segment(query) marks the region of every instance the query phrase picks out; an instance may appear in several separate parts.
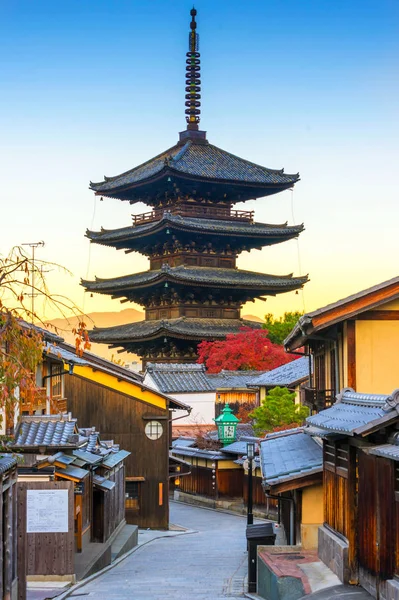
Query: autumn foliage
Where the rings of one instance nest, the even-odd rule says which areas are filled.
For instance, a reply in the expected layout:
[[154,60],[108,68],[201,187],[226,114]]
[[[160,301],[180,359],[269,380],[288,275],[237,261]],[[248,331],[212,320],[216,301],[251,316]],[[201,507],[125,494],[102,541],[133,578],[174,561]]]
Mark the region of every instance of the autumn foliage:
[[267,371],[292,361],[296,358],[284,352],[283,347],[272,343],[268,337],[268,332],[264,329],[254,329],[243,327],[238,334],[228,334],[225,340],[209,342],[201,342],[198,346],[198,363],[204,363],[209,373],[219,373],[222,369],[229,370],[251,370]]

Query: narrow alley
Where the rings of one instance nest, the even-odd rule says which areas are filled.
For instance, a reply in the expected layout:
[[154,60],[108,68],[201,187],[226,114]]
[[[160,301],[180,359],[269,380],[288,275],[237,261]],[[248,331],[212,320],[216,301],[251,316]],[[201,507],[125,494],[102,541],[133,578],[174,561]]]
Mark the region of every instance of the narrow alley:
[[72,593],[71,597],[85,597],[100,600],[165,600],[169,598],[176,600],[217,600],[228,597],[232,599],[243,597],[244,585],[247,569],[246,541],[245,537],[246,521],[243,517],[172,502],[170,512],[170,522],[194,532],[178,536],[156,539],[140,548],[117,566]]

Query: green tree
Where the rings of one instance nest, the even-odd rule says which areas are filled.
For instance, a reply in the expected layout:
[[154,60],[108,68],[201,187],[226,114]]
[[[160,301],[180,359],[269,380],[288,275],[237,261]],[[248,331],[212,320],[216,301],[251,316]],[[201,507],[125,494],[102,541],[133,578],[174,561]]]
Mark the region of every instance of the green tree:
[[269,391],[259,407],[255,408],[249,416],[254,420],[254,429],[257,435],[285,426],[294,425],[301,425],[309,414],[309,409],[301,405],[295,404],[295,393],[290,392],[287,388],[281,387],[275,387]]
[[269,313],[265,315],[265,323],[262,327],[268,331],[268,336],[271,342],[275,344],[282,345],[284,340],[291,331],[303,313],[297,311],[295,312],[285,312],[283,316],[279,318],[275,318],[273,314]]

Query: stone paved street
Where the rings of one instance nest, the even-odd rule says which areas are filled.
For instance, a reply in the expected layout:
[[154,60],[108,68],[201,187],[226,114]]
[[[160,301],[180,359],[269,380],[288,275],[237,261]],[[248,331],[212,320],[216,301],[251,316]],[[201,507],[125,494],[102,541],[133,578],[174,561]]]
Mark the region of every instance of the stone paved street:
[[170,522],[196,531],[194,533],[155,540],[141,547],[128,558],[103,575],[75,591],[71,597],[101,600],[206,600],[219,600],[226,597],[232,600],[243,597],[244,585],[247,569],[246,541],[245,536],[246,520],[242,517],[172,502]]

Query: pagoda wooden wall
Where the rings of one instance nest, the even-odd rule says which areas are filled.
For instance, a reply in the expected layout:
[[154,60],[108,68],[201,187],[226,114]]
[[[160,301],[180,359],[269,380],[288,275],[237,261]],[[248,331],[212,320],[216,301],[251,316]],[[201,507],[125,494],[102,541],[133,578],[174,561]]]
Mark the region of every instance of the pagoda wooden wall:
[[[126,520],[144,528],[167,528],[169,517],[168,484],[168,456],[169,442],[168,411],[146,403],[133,397],[111,389],[98,383],[90,381],[76,375],[65,377],[65,388],[68,409],[77,420],[79,427],[95,427],[103,439],[113,440],[131,454],[125,461],[125,477],[144,478],[140,483],[139,508],[126,510]],[[144,430],[146,423],[151,419],[161,421],[163,428],[163,435],[157,440],[152,440],[147,437]]]

